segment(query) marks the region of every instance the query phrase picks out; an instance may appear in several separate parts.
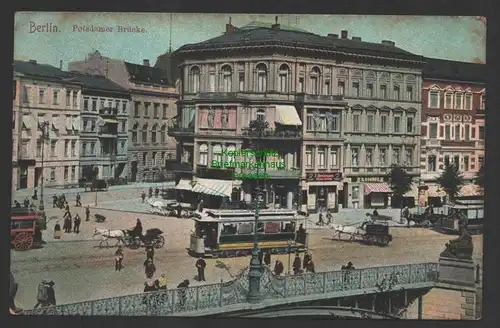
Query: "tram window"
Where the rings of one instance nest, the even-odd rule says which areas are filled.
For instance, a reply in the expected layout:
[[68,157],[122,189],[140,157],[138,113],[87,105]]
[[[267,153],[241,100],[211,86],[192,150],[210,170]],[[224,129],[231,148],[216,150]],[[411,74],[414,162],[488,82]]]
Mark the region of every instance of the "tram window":
[[295,232],[295,222],[290,222],[285,224],[283,230],[282,228],[282,232]]
[[223,227],[221,234],[227,235],[230,234],[236,234],[237,230],[237,228],[236,224],[224,224]]
[[264,232],[264,223],[260,222],[257,225],[257,232],[260,233]]
[[14,229],[32,229],[33,227],[33,221],[27,220],[19,220],[15,221],[11,221],[11,228]]

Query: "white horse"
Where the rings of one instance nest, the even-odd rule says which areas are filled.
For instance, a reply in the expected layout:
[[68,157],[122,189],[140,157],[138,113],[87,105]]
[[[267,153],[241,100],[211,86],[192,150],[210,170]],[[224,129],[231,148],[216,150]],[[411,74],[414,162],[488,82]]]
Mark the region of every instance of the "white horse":
[[359,226],[355,226],[351,225],[350,226],[337,224],[332,224],[330,227],[334,230],[333,237],[338,236],[338,240],[340,240],[342,234],[347,234],[351,237],[349,237],[349,241],[350,241],[354,240],[355,236],[364,234],[365,232],[363,229],[363,225]]
[[103,229],[95,228],[93,236],[99,235],[103,237],[103,239],[108,239],[110,238],[122,240],[125,236],[125,232],[123,230],[119,230],[115,229],[116,230],[107,229]]

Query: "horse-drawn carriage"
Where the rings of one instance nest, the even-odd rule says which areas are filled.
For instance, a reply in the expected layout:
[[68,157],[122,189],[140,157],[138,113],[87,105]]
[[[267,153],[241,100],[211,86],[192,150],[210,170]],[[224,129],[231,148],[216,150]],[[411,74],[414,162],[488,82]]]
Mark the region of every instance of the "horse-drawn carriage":
[[423,212],[413,212],[406,216],[407,223],[410,225],[410,222],[414,222],[416,227],[423,227],[428,228],[433,227],[441,221],[446,215],[439,213],[435,213],[431,207],[427,207]]
[[162,236],[163,232],[162,230],[156,228],[148,229],[145,235],[141,236],[134,235],[133,229],[118,230],[116,229],[113,230],[109,229],[101,229],[95,228],[93,236],[101,236],[102,240],[99,245],[100,248],[110,248],[110,240],[114,240],[116,241],[114,245],[115,246],[123,245],[132,249],[136,249],[143,245],[148,246],[152,246],[158,249],[163,247],[165,243],[165,238]]
[[389,226],[387,221],[377,221],[371,220],[369,221],[364,221],[359,226],[359,222],[354,225],[342,225],[334,224],[330,227],[334,229],[334,237],[338,236],[339,241],[343,234],[349,235],[349,241],[355,241],[357,240],[367,244],[374,244],[382,246],[387,246],[392,240],[392,236],[389,231]]
[[11,238],[11,243],[13,248],[18,251],[24,251],[32,248],[37,245],[41,244],[42,240],[42,232],[41,234],[42,227],[40,223],[43,220],[40,214],[36,211],[26,208],[16,208],[12,209],[11,220],[11,228],[10,232]]

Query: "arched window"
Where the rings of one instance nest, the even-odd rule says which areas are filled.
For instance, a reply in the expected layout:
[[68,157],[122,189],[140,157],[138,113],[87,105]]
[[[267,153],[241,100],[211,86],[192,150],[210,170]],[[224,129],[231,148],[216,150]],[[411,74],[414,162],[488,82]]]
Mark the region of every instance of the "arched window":
[[266,92],[267,90],[267,68],[265,64],[261,63],[262,64],[257,65],[256,69],[257,73],[258,86],[258,92]]
[[208,148],[207,144],[200,144],[199,149],[199,160],[198,164],[201,165],[207,166],[208,164]]
[[316,66],[312,68],[310,72],[310,92],[315,95],[319,94],[319,85],[320,69]]
[[265,115],[266,117],[266,113],[264,109],[258,109],[257,114],[257,120],[264,122],[266,121]]
[[222,82],[222,86],[223,92],[231,92],[232,90],[232,70],[230,66],[229,65],[225,65],[221,68]]
[[222,162],[222,146],[217,144],[213,146],[212,153],[212,161]]
[[160,136],[160,140],[163,145],[166,141],[166,124],[165,124],[161,127]]
[[138,140],[138,123],[135,123],[132,127],[132,142],[137,142]]
[[190,90],[188,90],[192,93],[198,93],[200,89],[200,81],[201,77],[200,68],[196,66],[195,66],[191,68],[189,76],[189,86]]
[[[226,161],[229,162],[234,162],[236,161],[236,157],[234,155],[230,155],[228,154]],[[227,147],[227,153],[234,152],[236,149],[237,148],[233,145],[231,145]]]
[[290,72],[288,65],[284,64],[282,64],[279,69],[279,91],[284,93],[288,92],[288,80],[289,70]]
[[151,141],[154,143],[158,142],[157,141],[157,124],[154,124],[151,131]]
[[148,124],[147,123],[143,125],[142,130],[142,140],[141,140],[143,143],[147,143],[148,141],[148,137],[147,133],[148,128]]

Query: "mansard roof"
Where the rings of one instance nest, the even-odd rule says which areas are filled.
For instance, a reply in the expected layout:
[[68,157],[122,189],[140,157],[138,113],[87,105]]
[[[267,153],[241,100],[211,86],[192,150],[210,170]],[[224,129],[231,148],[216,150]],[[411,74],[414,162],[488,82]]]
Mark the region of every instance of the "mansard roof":
[[160,68],[124,62],[129,75],[130,81],[136,83],[151,84],[162,85],[160,86],[170,87],[175,85],[175,83],[169,80],[169,75],[167,71]]
[[342,53],[364,55],[418,61],[423,61],[424,57],[412,53],[392,45],[379,43],[375,43],[349,39],[338,38],[327,36],[322,36],[308,32],[275,28],[258,27],[250,29],[241,29],[195,44],[188,44],[183,46],[175,52],[179,53],[221,50],[229,47],[270,46],[282,46],[307,48],[310,50],[321,50],[332,51]]
[[435,79],[439,80],[440,79],[454,81],[480,83],[484,83],[486,80],[486,65],[482,64],[465,62],[447,60],[432,58],[426,58],[426,63],[423,72],[423,78]]

